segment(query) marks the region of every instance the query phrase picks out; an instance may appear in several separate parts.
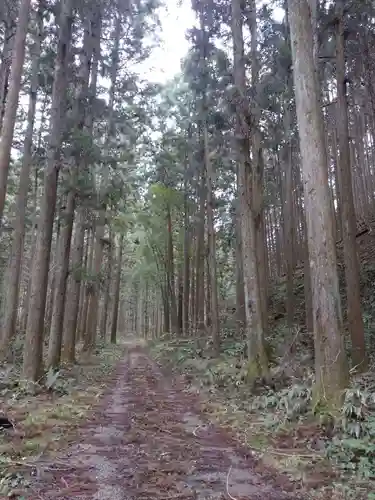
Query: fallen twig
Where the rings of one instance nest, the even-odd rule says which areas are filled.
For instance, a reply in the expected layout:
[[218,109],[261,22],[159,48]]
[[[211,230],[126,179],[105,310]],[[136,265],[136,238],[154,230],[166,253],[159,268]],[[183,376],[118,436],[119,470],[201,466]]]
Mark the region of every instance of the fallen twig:
[[168,500],[172,499],[175,500],[179,500],[187,499],[191,498],[191,495],[187,496],[186,492],[181,494],[177,494],[179,495],[173,494],[173,497],[171,496],[161,498],[161,500]]
[[69,488],[69,486],[67,482],[64,477],[61,477],[61,481],[65,487],[65,488]]
[[203,427],[202,425],[198,425],[193,431],[194,432],[192,432],[195,437],[198,437],[196,433],[199,429]]
[[315,458],[319,456],[319,453],[313,454],[314,453],[308,454],[290,453],[284,452],[281,450],[279,450],[271,448],[262,449],[256,448],[251,445],[250,446],[251,450],[255,451],[259,453],[268,453],[276,455],[284,456],[288,457],[309,458]]
[[231,465],[228,471],[226,481],[226,490],[228,497],[232,500],[237,500],[237,498],[232,496],[229,491],[229,479],[232,468],[232,465]]

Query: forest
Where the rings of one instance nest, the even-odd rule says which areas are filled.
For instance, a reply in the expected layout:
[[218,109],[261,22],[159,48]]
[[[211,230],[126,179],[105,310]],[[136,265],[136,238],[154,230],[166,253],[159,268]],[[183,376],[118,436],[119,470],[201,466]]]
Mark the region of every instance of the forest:
[[302,486],[306,498],[375,498],[375,370],[374,366],[375,296],[375,4],[372,0],[190,0],[196,23],[186,32],[189,48],[175,77],[162,84],[145,79],[138,69],[159,43],[162,0],[1,0],[0,5],[0,415],[21,424],[26,440],[16,444],[0,431],[0,493],[10,497],[15,486],[25,482],[19,457],[34,457],[60,438],[89,412],[110,373],[127,350],[126,342],[141,342],[156,361],[202,395],[203,412],[209,420],[230,428],[260,459]]

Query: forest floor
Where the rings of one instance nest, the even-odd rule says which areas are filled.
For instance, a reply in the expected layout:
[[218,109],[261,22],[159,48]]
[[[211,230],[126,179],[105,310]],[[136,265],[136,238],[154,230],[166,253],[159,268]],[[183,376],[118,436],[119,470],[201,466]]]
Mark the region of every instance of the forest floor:
[[33,387],[23,384],[21,376],[22,348],[22,338],[15,352],[15,363],[0,365],[0,417],[6,417],[14,424],[14,429],[0,429],[0,499],[9,498],[39,498],[35,493],[25,493],[25,489],[34,482],[44,469],[38,465],[47,457],[54,458],[60,449],[65,448],[78,439],[77,429],[84,423],[94,408],[99,405],[102,397],[111,385],[114,371],[127,350],[127,346],[123,344],[112,346],[101,347],[89,356],[78,352],[78,363],[73,365],[63,365],[57,374],[48,376]]
[[286,474],[278,472],[261,461],[257,460],[251,450],[242,448],[234,437],[221,426],[212,424],[202,413],[202,401],[199,395],[189,387],[182,377],[166,377],[142,347],[137,346],[128,349],[114,371],[106,378],[106,388],[89,412],[76,428],[58,429],[64,436],[58,447],[38,455],[32,460],[12,459],[12,465],[24,476],[23,488],[13,492],[13,498],[52,499],[107,499],[112,500],[197,499],[268,500],[305,499],[310,497],[300,489],[300,484],[290,480]]
[[220,357],[212,355],[212,342],[205,337],[190,339],[165,337],[150,344],[152,356],[165,369],[181,379],[186,392],[196,397],[205,420],[213,426],[227,429],[237,442],[250,452],[257,463],[271,471],[274,477],[288,478],[299,498],[321,500],[375,500],[375,456],[373,444],[375,421],[375,379],[372,373],[353,378],[353,385],[346,391],[342,409],[332,420],[322,409],[314,409],[312,395],[313,370],[310,357],[306,363],[306,356],[296,353],[295,359],[283,361],[278,359],[271,363],[271,379],[268,384],[261,382],[251,389],[246,377],[246,360],[242,356],[244,344],[229,335],[222,343]]
[[[166,336],[149,344],[147,350],[133,341],[114,346],[100,347],[92,357],[79,356],[76,366],[63,366],[57,377],[49,378],[32,393],[20,381],[21,338],[15,365],[0,366],[0,416],[5,415],[14,423],[14,430],[0,430],[0,498],[37,499],[139,499],[230,499],[375,500],[375,352],[371,352],[371,368],[368,374],[353,379],[335,429],[327,429],[313,411],[311,393],[314,368],[310,335],[296,327],[296,353],[291,363],[283,357],[290,333],[285,330],[285,281],[274,289],[270,306],[270,344],[274,350],[272,354],[273,386],[261,386],[253,393],[246,382],[246,360],[244,356],[244,339],[236,338],[234,325],[224,317],[221,322],[222,352],[218,358],[213,355],[209,338],[174,338]],[[375,346],[375,293],[374,236],[365,235],[358,239],[361,258],[361,279],[366,340],[369,346]],[[296,272],[295,286],[296,324],[304,325],[303,273]]]

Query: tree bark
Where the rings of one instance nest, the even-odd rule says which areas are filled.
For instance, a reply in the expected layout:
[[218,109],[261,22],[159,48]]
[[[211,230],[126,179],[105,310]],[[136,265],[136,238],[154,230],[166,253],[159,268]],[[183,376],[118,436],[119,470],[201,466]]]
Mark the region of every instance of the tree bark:
[[183,262],[181,259],[181,261],[178,265],[178,276],[177,293],[178,297],[177,301],[178,317],[178,333],[183,334],[184,325],[183,316],[183,310],[184,288],[184,283],[183,279],[184,275],[183,270]]
[[22,0],[20,4],[13,50],[11,70],[10,71],[9,86],[7,95],[0,141],[0,231],[2,224],[2,219],[4,210],[11,153],[19,96],[21,85],[22,73],[25,55],[26,38],[28,29],[31,0]]
[[59,246],[60,232],[61,221],[59,217],[56,224],[55,223],[56,229],[55,243],[53,246],[53,240],[51,243],[53,251],[51,253],[53,257],[51,262],[50,260],[49,268],[47,285],[46,300],[46,304],[44,318],[44,335],[49,335],[51,325],[53,309],[55,287],[56,277],[56,271],[58,260],[57,254]]
[[68,287],[66,308],[65,309],[65,320],[63,330],[63,359],[68,362],[75,363],[76,332],[78,323],[78,317],[80,302],[80,294],[82,278],[82,273],[84,246],[84,237],[85,233],[84,226],[84,214],[82,209],[78,209],[78,218],[74,237],[72,253],[72,269],[70,274]]
[[167,291],[168,287],[168,281],[166,276],[165,278],[165,286],[161,285],[161,289],[163,308],[163,312],[164,322],[163,326],[165,334],[166,333],[170,333],[171,331],[170,318],[170,304],[168,299],[168,295]]
[[[86,281],[82,291],[82,306],[81,315],[79,323],[79,334],[80,340],[86,341],[85,340],[87,333],[87,320],[89,304],[91,293],[91,283]],[[92,230],[87,236],[86,251],[85,265],[84,267],[86,277],[91,273],[94,253],[94,234]]]
[[283,204],[284,210],[285,239],[286,251],[287,283],[287,298],[286,302],[287,316],[287,323],[289,331],[290,340],[292,340],[292,331],[294,320],[294,294],[293,290],[294,286],[295,247],[293,197],[293,184],[292,141],[291,137],[292,131],[290,101],[292,91],[291,80],[291,75],[288,74],[286,85],[287,92],[286,101],[284,104],[284,122],[285,144],[283,157],[285,169],[285,203]]
[[[85,32],[77,96],[76,113],[75,121],[79,130],[84,128],[91,139],[94,125],[93,105],[97,90],[98,66],[100,55],[101,13],[100,4],[96,3],[94,8],[90,9],[89,20],[83,19],[86,28]],[[85,220],[83,207],[78,207],[79,220],[77,226],[73,245],[72,260],[73,275],[68,282],[68,290],[63,337],[64,341],[63,357],[73,363],[75,355],[75,346],[79,324],[79,304],[84,309],[85,288],[82,284],[82,275],[84,251]],[[77,173],[87,171],[89,160],[87,154],[82,157],[78,154],[76,160],[76,167]],[[90,106],[87,110],[85,107],[85,102],[88,94]],[[92,80],[89,85],[90,75]]]
[[60,365],[62,341],[64,316],[66,297],[66,287],[69,269],[69,260],[72,234],[74,217],[75,199],[75,193],[71,190],[68,194],[65,212],[63,216],[63,226],[61,229],[58,247],[57,266],[55,273],[56,279],[53,291],[54,295],[52,316],[49,340],[49,346],[47,364],[47,368],[56,368]]
[[257,88],[259,84],[260,64],[258,50],[258,35],[256,0],[249,0],[249,8],[247,14],[248,24],[251,35],[251,83],[253,96],[250,103],[252,116],[252,126],[249,132],[251,134],[250,141],[252,153],[252,163],[250,180],[253,184],[251,195],[253,200],[251,201],[256,233],[256,255],[258,270],[263,329],[266,330],[268,322],[267,302],[268,300],[264,231],[264,167],[262,143],[262,137],[260,127],[261,111],[258,103]]
[[23,370],[23,375],[26,380],[38,381],[42,368],[43,324],[46,301],[52,234],[56,203],[60,147],[61,143],[63,116],[66,98],[67,78],[67,68],[71,37],[72,14],[73,0],[65,0],[62,5],[60,26],[52,95],[52,103],[50,133],[44,182],[44,192],[41,205],[35,256],[33,263],[31,282],[31,288],[28,319],[24,349]]
[[121,235],[119,239],[119,246],[118,251],[116,275],[115,282],[114,300],[113,309],[113,315],[111,327],[111,343],[116,344],[119,307],[120,291],[121,282],[122,264],[124,235]]
[[[95,232],[95,250],[93,268],[93,273],[96,278],[92,291],[89,304],[88,327],[87,336],[85,337],[84,350],[91,350],[95,347],[97,330],[100,292],[99,280],[103,256],[103,240],[105,232],[107,203],[107,191],[109,175],[109,164],[103,164],[103,174],[98,195],[100,206],[101,204],[98,223]],[[115,24],[113,36],[113,46],[111,62],[110,77],[109,104],[108,131],[106,139],[105,149],[108,149],[115,134],[115,117],[114,113],[115,97],[119,66],[119,52],[121,32],[121,17],[118,13]]]
[[21,268],[22,259],[24,244],[26,211],[32,159],[32,147],[37,97],[39,74],[39,66],[41,47],[43,24],[43,12],[40,3],[37,15],[37,30],[32,52],[32,60],[31,75],[26,134],[25,135],[22,164],[17,199],[17,205],[12,246],[9,266],[8,270],[7,291],[5,302],[5,313],[0,350],[3,354],[7,352],[9,343],[15,334],[16,321],[19,303],[19,295]]
[[343,328],[337,269],[336,248],[333,236],[333,217],[328,180],[328,171],[325,147],[323,120],[318,81],[313,52],[313,32],[310,16],[309,0],[288,0],[297,114],[302,160],[302,167],[307,221],[308,241],[311,274],[315,351],[315,370],[316,374],[315,393],[315,401],[320,402],[332,409],[336,409],[340,403],[343,388],[347,386],[349,374],[343,339]]
[[359,271],[356,237],[357,228],[353,194],[349,144],[350,140],[349,135],[348,108],[346,88],[344,24],[344,1],[338,0],[337,6],[336,61],[337,93],[337,121],[339,144],[339,166],[338,175],[340,188],[344,254],[346,287],[347,293],[348,322],[352,345],[352,362],[358,371],[366,371],[368,364],[365,347],[364,328],[361,306]]
[[183,332],[186,337],[189,333],[190,329],[189,315],[190,309],[190,293],[191,289],[190,284],[190,252],[191,246],[190,241],[189,210],[187,190],[187,175],[185,172],[185,183],[184,206],[184,246],[183,279]]
[[13,50],[16,27],[16,22],[15,18],[16,12],[11,8],[6,20],[6,27],[4,33],[4,41],[1,55],[0,76],[0,132],[1,132],[3,123],[6,101],[9,85],[9,81]]
[[199,206],[198,219],[196,231],[196,258],[195,281],[195,329],[197,334],[202,334],[204,331],[204,282],[205,275],[204,270],[205,254],[204,250],[205,244],[204,238],[205,230],[205,212],[206,190],[206,183],[204,170],[202,169],[199,191]]
[[250,159],[250,136],[249,123],[251,122],[248,102],[246,100],[246,84],[242,14],[241,5],[241,0],[232,0],[232,24],[234,63],[234,78],[236,89],[236,134],[238,161],[238,172],[239,196],[241,219],[241,228],[243,259],[245,296],[246,330],[248,354],[248,378],[251,383],[258,377],[267,377],[269,372],[267,356],[265,351],[262,315],[262,307],[256,248],[256,228],[252,203],[253,180]]
[[174,256],[173,235],[172,220],[170,207],[168,202],[166,207],[167,217],[167,270],[168,296],[170,300],[170,304],[171,324],[173,333],[178,333],[178,315],[176,295],[175,284],[175,273]]
[[[239,200],[237,200],[234,219],[236,234],[236,245],[235,249],[236,255],[236,325],[237,331],[241,338],[243,338],[246,323],[245,302],[244,280],[243,273],[243,255],[241,231],[241,213]],[[237,190],[239,193],[239,176],[237,171]]]
[[205,161],[207,176],[207,217],[208,239],[208,254],[210,289],[210,301],[211,323],[210,327],[214,350],[216,355],[219,355],[220,349],[220,333],[219,320],[218,301],[217,278],[216,245],[214,222],[214,216],[213,205],[214,201],[213,188],[213,169],[209,150],[207,126],[205,122],[204,127],[204,143]]
[[[144,335],[145,339],[148,339],[150,327],[149,314],[149,283],[147,279],[146,278],[145,285],[145,290],[144,311],[143,309],[144,317]],[[181,321],[182,319],[182,313],[181,315]],[[181,326],[181,332],[182,330],[182,324]]]
[[109,307],[111,288],[113,268],[113,263],[114,241],[113,237],[110,232],[109,240],[110,238],[110,245],[108,249],[107,264],[107,274],[104,295],[103,302],[103,306],[101,319],[100,326],[100,335],[102,340],[104,341],[106,340],[108,317]]

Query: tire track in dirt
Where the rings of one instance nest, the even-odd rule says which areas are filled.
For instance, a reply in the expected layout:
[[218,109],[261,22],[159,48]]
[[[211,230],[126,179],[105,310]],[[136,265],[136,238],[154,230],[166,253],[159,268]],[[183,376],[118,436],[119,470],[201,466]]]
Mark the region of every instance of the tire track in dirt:
[[293,492],[293,486],[285,476],[274,473],[255,460],[251,453],[238,448],[235,443],[222,429],[206,424],[200,415],[198,398],[184,391],[184,386],[176,380],[170,381],[163,376],[154,362],[140,349],[132,349],[120,365],[111,387],[92,419],[80,428],[78,442],[60,454],[54,461],[40,463],[38,467],[39,475],[32,483],[29,498],[71,500],[159,500],[164,499],[187,500],[272,500],[303,499]]

